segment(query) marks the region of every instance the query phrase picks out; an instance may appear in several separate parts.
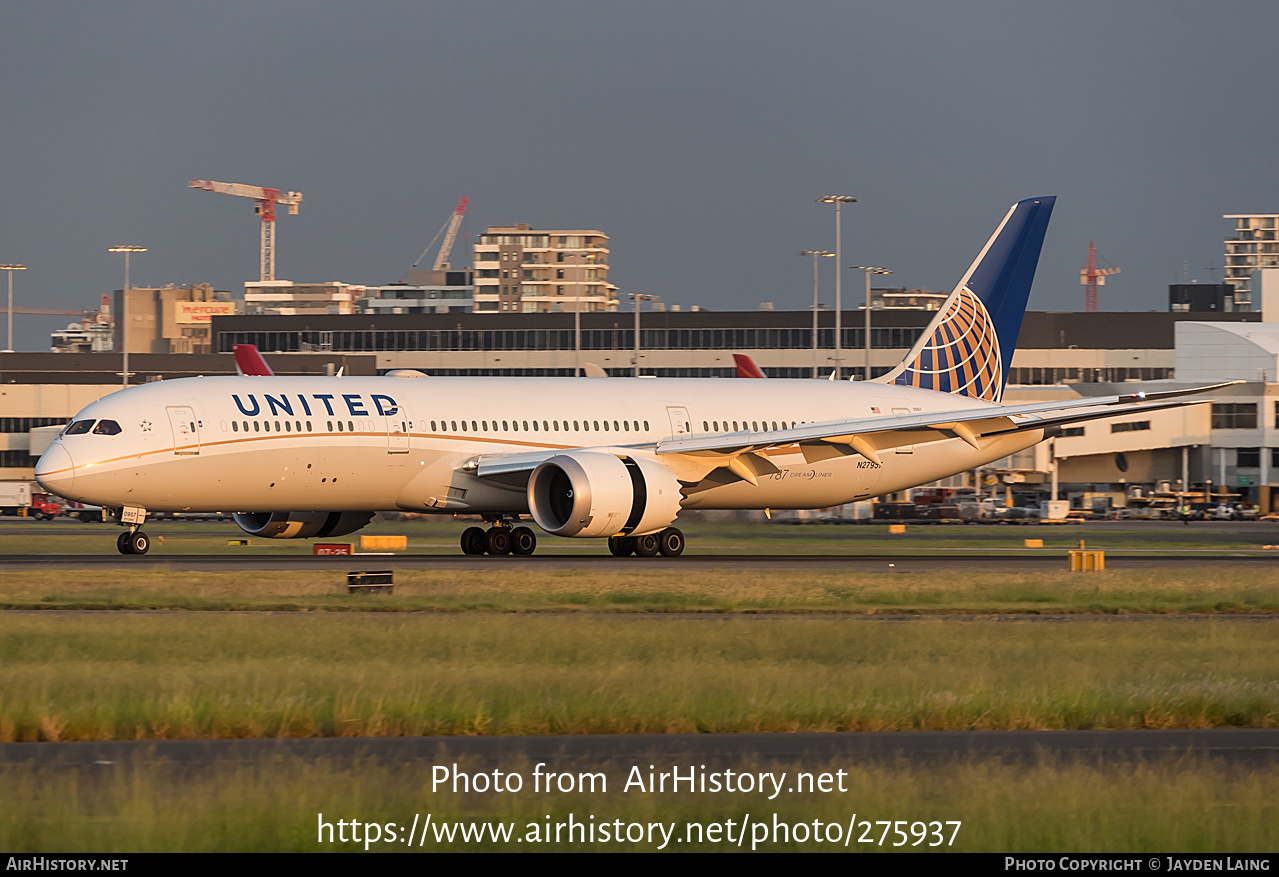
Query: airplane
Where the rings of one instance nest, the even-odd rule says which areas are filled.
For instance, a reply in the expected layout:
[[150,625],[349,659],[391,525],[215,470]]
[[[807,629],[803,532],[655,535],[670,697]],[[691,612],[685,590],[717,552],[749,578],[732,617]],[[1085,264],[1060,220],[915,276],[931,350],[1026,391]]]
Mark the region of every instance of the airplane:
[[235,344],[233,348],[233,355],[238,374],[242,376],[274,376],[274,373],[260,353],[254,344]]
[[746,354],[732,354],[735,365],[735,376],[739,378],[766,378],[767,376],[758,366],[750,356]]
[[871,381],[791,379],[749,380],[631,378],[429,377],[408,369],[377,377],[196,377],[149,383],[117,391],[83,408],[40,458],[35,474],[44,491],[105,507],[124,530],[116,542],[121,554],[145,555],[151,542],[142,528],[149,512],[233,508],[241,530],[263,538],[326,538],[347,535],[367,525],[378,511],[479,515],[488,527],[469,526],[460,537],[464,554],[530,555],[538,539],[525,517],[553,536],[606,539],[612,555],[679,556],[685,537],[673,524],[684,509],[792,509],[828,507],[900,490],[980,467],[1040,442],[1070,422],[1211,401],[1179,398],[1223,386],[1016,405],[1001,405],[1007,374],[1055,197],[1040,197],[1014,203],[933,320],[897,368]]

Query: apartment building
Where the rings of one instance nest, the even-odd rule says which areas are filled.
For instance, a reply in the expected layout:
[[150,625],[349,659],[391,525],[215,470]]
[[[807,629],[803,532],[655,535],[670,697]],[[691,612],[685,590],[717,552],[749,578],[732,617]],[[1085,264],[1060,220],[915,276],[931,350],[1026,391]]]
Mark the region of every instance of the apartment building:
[[475,312],[524,313],[560,313],[617,311],[619,290],[608,281],[608,236],[597,230],[541,230],[519,223],[512,226],[489,226],[474,246]]

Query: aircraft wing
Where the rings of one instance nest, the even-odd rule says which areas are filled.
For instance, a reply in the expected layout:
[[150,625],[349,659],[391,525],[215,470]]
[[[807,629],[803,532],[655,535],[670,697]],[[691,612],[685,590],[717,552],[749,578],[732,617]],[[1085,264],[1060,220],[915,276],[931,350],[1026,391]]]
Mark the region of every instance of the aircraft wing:
[[[655,453],[676,471],[682,481],[698,482],[716,468],[726,468],[754,484],[757,477],[779,471],[765,456],[754,452],[795,445],[809,463],[855,454],[879,464],[878,452],[901,446],[958,438],[978,449],[980,437],[1030,429],[1045,429],[1070,423],[1205,403],[1207,399],[1192,400],[1183,398],[1242,383],[1236,381],[1178,390],[1146,392],[1059,402],[1040,402],[1009,406],[995,405],[904,415],[887,415],[800,425],[795,427],[768,431],[726,433],[665,440],[655,444],[629,446],[640,452]],[[467,462],[462,468],[479,476],[517,482],[548,458],[571,451],[551,449],[527,453],[482,455]]]

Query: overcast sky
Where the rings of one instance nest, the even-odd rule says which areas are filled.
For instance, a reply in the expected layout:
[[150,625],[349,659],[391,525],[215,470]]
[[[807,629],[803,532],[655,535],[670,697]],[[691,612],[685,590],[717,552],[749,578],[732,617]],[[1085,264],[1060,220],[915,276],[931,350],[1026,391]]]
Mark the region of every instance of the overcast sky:
[[[623,289],[714,309],[805,309],[811,300],[811,264],[799,250],[834,247],[833,208],[814,199],[829,192],[861,198],[844,209],[843,263],[888,265],[894,285],[949,290],[1012,202],[1028,196],[1059,195],[1031,300],[1032,310],[1082,310],[1079,274],[1090,240],[1122,273],[1101,290],[1102,310],[1163,310],[1184,263],[1192,280],[1220,281],[1227,212],[1279,212],[1273,169],[1277,127],[1273,54],[1279,9],[1273,2],[855,2],[651,0],[639,2],[366,2],[235,0],[208,2],[11,2],[0,27],[0,259],[30,266],[14,278],[17,305],[85,309],[123,282],[123,258],[105,251],[118,243],[149,247],[131,260],[135,285],[210,283],[239,295],[258,270],[258,229],[250,201],[186,188],[192,177],[303,191],[302,213],[278,221],[278,278],[375,284],[400,280],[464,194],[472,199],[463,232],[524,221],[537,228],[597,228],[611,236],[611,280]],[[47,349],[49,332],[69,319],[19,316],[17,349]],[[823,300],[833,302],[833,260],[823,260]],[[862,275],[845,269],[845,292],[855,300]],[[452,262],[470,264],[460,238]]]

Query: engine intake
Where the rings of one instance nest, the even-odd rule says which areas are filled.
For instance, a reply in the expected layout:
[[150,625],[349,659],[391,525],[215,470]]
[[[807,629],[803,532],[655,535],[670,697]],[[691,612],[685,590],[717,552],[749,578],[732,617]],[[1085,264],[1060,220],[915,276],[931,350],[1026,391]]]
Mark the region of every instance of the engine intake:
[[555,535],[575,537],[592,537],[651,533],[663,529],[673,521],[680,510],[682,497],[679,483],[672,471],[650,458],[594,452],[581,452],[555,456],[540,464],[529,479],[527,493],[530,514],[541,528]]
[[375,513],[364,511],[349,511],[345,512],[262,512],[256,513],[242,512],[232,515],[235,522],[245,533],[265,538],[322,538],[346,535],[365,527],[372,519]]

